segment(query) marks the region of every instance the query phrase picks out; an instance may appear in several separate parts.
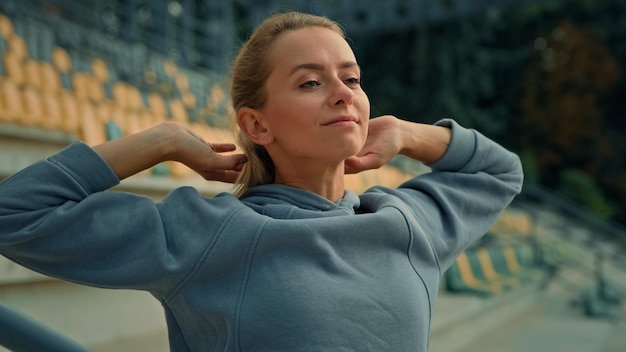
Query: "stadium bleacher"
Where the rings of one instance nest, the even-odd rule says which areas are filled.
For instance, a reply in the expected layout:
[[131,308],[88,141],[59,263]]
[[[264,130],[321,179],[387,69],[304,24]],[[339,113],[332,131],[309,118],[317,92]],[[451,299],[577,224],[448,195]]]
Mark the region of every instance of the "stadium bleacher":
[[[230,128],[232,111],[227,97],[225,78],[209,72],[180,67],[174,62],[156,53],[151,53],[144,46],[125,43],[24,5],[13,9],[14,14],[0,13],[0,121],[30,128],[59,131],[71,134],[91,145],[139,131],[167,120],[188,124],[206,140],[217,142],[234,141]],[[384,167],[379,170],[346,177],[347,188],[358,192],[374,184],[394,186],[409,178],[407,173],[392,167]],[[193,176],[193,171],[172,161],[153,169],[153,175],[183,178]]]

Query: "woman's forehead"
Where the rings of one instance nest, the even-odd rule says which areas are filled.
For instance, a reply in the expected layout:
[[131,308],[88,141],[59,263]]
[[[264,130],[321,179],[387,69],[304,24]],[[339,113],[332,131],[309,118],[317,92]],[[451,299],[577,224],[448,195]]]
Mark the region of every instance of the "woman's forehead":
[[292,70],[297,66],[311,64],[328,64],[333,63],[339,65],[345,65],[349,62],[356,64],[356,60],[353,52],[346,40],[339,34],[329,29],[321,27],[309,27],[301,29],[284,32],[276,41],[272,51],[273,61],[278,64],[292,66],[284,69]]

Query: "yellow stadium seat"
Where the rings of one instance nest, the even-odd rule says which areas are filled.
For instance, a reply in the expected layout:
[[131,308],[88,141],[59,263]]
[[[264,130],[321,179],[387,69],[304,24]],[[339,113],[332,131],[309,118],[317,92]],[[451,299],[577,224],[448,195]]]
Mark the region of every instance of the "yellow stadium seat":
[[26,87],[22,93],[24,105],[24,112],[21,116],[19,123],[27,126],[38,127],[42,127],[43,124],[42,121],[44,117],[43,102],[41,98],[40,91],[32,87]]
[[502,289],[500,285],[477,278],[472,269],[471,264],[465,252],[462,252],[457,258],[450,268],[446,271],[445,275],[446,287],[450,292],[469,293],[473,293],[483,295],[490,295],[502,293]]
[[91,64],[93,76],[102,84],[108,81],[109,81],[110,76],[109,72],[108,67],[105,61],[99,58],[93,58]]
[[14,29],[13,24],[10,18],[3,14],[0,14],[0,35],[7,39],[13,36],[14,34]]
[[77,134],[80,134],[80,122],[81,118],[78,99],[72,94],[68,92],[64,92],[59,97],[63,118],[61,128],[64,131]]
[[164,70],[165,74],[171,77],[175,77],[177,72],[178,72],[178,68],[174,61],[169,60],[164,63]]
[[54,130],[63,130],[63,112],[60,101],[58,95],[52,92],[48,91],[42,91],[41,98],[43,106],[44,118],[40,121],[43,128]]
[[197,101],[196,96],[192,93],[188,91],[182,94],[181,99],[183,103],[184,107],[190,109],[195,107]]
[[128,108],[136,110],[138,110],[146,108],[144,105],[143,99],[140,90],[136,87],[134,86],[129,84],[128,87],[128,95],[129,93],[128,102]]
[[106,96],[103,84],[100,80],[93,76],[89,76],[86,83],[87,95],[89,99],[95,102],[101,102],[106,100]]
[[141,115],[141,113],[136,111],[130,111],[126,114],[124,123],[126,131],[124,131],[128,134],[131,134],[139,132],[145,129],[143,124],[142,126]]
[[189,122],[187,110],[186,110],[184,105],[182,101],[177,99],[173,99],[169,102],[172,120],[177,121],[183,123],[187,123]]
[[76,72],[71,76],[72,81],[73,93],[80,99],[87,100],[89,97],[89,87],[88,89],[89,82],[89,78],[87,73],[81,72]]
[[59,74],[51,63],[47,62],[40,62],[39,66],[41,77],[42,90],[56,94],[60,93],[63,89],[60,78]]
[[39,61],[31,60],[26,60],[23,65],[24,70],[25,84],[29,86],[33,87],[37,89],[42,89],[43,85],[41,71],[41,66]]
[[71,58],[68,53],[65,49],[58,47],[54,47],[52,54],[52,60],[53,64],[58,71],[62,73],[68,73],[72,68]]
[[488,250],[485,248],[480,248],[476,250],[476,256],[479,261],[483,271],[485,277],[488,281],[501,283],[504,286],[511,288],[517,288],[521,286],[521,282],[519,278],[508,276],[503,275],[499,273],[495,270],[494,264]]
[[188,92],[189,90],[189,79],[187,75],[181,72],[180,72],[175,76],[175,80],[176,88],[181,92]]
[[26,80],[25,75],[23,64],[23,60],[17,55],[9,53],[4,56],[3,61],[4,63],[5,77],[20,85],[24,84]]
[[12,36],[7,39],[8,43],[8,53],[16,57],[21,60],[26,60],[28,57],[28,47],[25,40],[22,37],[15,35]]
[[24,107],[22,95],[19,87],[17,83],[11,80],[0,80],[0,95],[2,98],[2,106],[3,110],[1,114],[3,121],[7,122],[16,123],[24,113]]
[[163,98],[160,94],[153,92],[148,96],[149,108],[149,109],[154,116],[159,116],[163,117],[163,118],[167,116],[167,110],[164,99]]
[[104,142],[107,140],[105,123],[99,119],[92,104],[87,101],[78,101],[78,108],[80,119],[80,137],[87,145],[96,145]]

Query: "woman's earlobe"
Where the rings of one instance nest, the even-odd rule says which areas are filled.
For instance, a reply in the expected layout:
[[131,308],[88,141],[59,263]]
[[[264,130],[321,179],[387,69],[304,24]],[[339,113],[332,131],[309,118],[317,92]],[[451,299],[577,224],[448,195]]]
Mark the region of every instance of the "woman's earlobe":
[[237,123],[244,134],[252,141],[257,144],[262,145],[268,144],[273,140],[273,136],[270,130],[265,126],[262,115],[258,110],[244,107],[239,110],[237,114]]

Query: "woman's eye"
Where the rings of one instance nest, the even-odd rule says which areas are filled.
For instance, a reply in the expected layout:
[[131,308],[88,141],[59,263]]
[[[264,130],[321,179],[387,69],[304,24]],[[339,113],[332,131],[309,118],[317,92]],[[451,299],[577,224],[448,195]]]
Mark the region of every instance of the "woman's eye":
[[303,88],[314,88],[320,85],[319,82],[315,81],[309,81],[304,83],[300,86]]
[[361,80],[360,79],[355,77],[356,78],[350,78],[345,80],[346,84],[349,85],[359,85],[361,84]]

